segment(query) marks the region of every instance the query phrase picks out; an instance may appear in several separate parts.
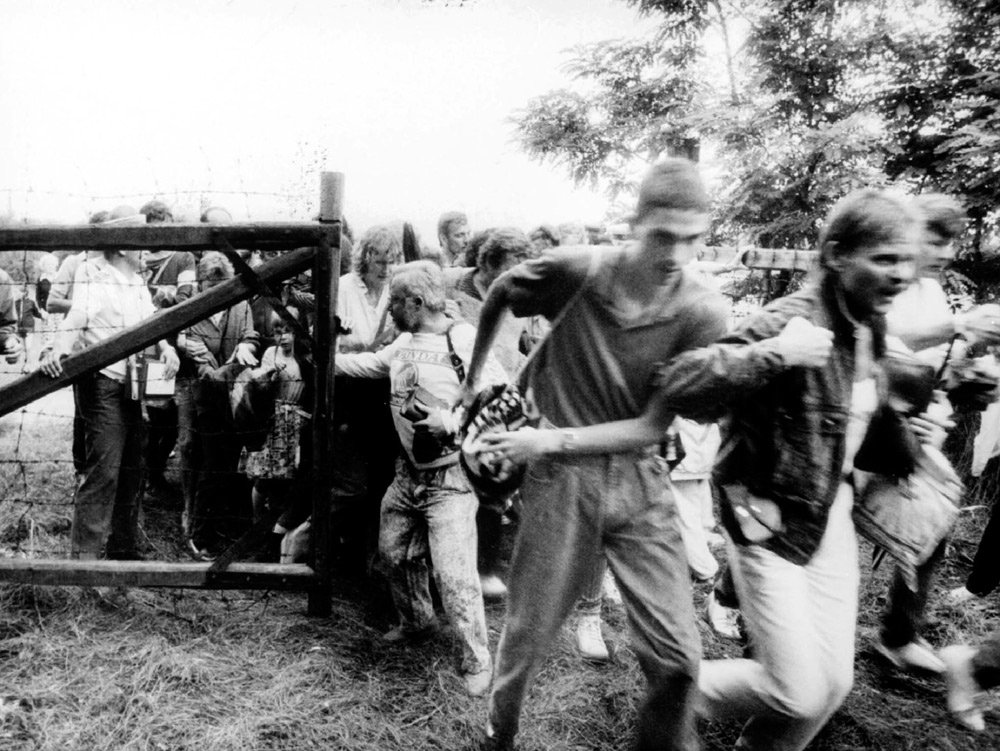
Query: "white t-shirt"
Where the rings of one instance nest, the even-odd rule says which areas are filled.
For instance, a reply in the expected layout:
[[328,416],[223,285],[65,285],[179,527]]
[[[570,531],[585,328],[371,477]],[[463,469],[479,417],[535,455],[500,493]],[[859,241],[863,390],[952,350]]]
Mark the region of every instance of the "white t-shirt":
[[[419,469],[435,468],[452,464],[457,460],[457,444],[444,445],[438,456],[428,461],[416,461],[413,451],[414,423],[402,415],[400,411],[410,393],[419,387],[428,396],[421,402],[432,402],[428,406],[444,413],[443,420],[456,433],[458,425],[450,411],[458,396],[460,381],[449,354],[447,339],[445,333],[403,333],[389,345],[375,353],[355,353],[338,355],[335,364],[337,374],[359,377],[390,377],[391,386],[390,407],[399,438],[411,462]],[[457,322],[450,330],[453,348],[467,370],[476,335],[475,328],[464,322]],[[492,353],[488,357],[480,380],[483,385],[507,382],[507,377]]]

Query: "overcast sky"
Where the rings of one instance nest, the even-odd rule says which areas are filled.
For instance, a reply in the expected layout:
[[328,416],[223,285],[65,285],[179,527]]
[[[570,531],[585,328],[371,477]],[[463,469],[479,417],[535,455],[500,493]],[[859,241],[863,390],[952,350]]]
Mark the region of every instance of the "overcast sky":
[[209,201],[228,206],[238,219],[279,219],[314,208],[322,168],[346,173],[346,215],[358,229],[390,219],[410,219],[430,242],[437,216],[447,209],[466,209],[475,226],[603,219],[606,201],[601,194],[573,187],[562,168],[530,162],[517,148],[508,118],[531,97],[567,84],[564,50],[576,44],[635,34],[650,24],[622,0],[473,0],[427,4],[417,0],[180,0],[168,2],[134,0],[0,0],[0,213],[81,222],[89,211],[160,194],[184,211],[196,211],[203,192],[232,191],[235,195],[209,194]]

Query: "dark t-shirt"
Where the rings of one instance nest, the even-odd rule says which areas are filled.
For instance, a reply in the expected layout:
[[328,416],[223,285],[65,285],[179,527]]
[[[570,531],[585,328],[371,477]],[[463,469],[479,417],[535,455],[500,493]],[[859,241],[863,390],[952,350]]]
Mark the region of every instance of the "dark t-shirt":
[[[526,374],[527,383],[542,414],[558,427],[576,427],[640,416],[653,392],[653,381],[659,367],[680,352],[710,344],[726,332],[726,304],[723,296],[683,269],[670,275],[650,304],[639,311],[626,312],[615,300],[614,282],[625,261],[625,250],[611,245],[553,249],[539,258],[521,264],[497,279],[515,316],[543,315],[552,321],[568,302],[573,306],[544,342]],[[593,273],[589,273],[592,254],[596,255]],[[573,298],[584,283],[583,293]]]

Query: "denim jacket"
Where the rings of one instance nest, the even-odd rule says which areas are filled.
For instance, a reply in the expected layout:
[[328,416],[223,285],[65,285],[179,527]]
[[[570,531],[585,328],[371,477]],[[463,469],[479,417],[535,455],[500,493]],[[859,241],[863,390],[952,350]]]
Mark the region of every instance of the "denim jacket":
[[[806,564],[815,552],[825,531],[828,514],[844,475],[846,431],[850,413],[855,364],[855,326],[839,307],[832,277],[820,276],[814,284],[792,295],[778,299],[715,344],[680,355],[659,372],[659,382],[668,410],[702,421],[722,418],[723,441],[712,473],[715,488],[732,483],[744,484],[751,493],[774,500],[781,507],[783,530],[763,544],[777,554],[797,564]],[[834,332],[834,349],[825,368],[787,367],[773,339],[795,315]],[[869,321],[876,371],[885,351],[885,325],[882,316]],[[728,503],[722,503],[722,520],[736,541],[741,540]]]

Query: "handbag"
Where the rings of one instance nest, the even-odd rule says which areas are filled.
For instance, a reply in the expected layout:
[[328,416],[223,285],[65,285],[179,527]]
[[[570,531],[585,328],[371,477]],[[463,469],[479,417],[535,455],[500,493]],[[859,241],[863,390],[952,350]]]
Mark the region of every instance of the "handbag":
[[870,476],[856,499],[852,513],[857,532],[884,550],[895,559],[906,584],[914,592],[917,588],[916,568],[925,562],[950,531],[957,517],[964,487],[959,477],[944,455],[932,446],[923,446],[913,472],[907,477]]
[[126,375],[130,397],[134,400],[139,401],[169,400],[174,394],[175,386],[175,377],[165,378],[166,364],[160,360],[147,357],[142,354],[129,356],[126,362]]
[[[521,484],[527,467],[521,463],[515,463],[492,452],[482,453],[477,452],[479,440],[486,434],[513,431],[526,426],[537,427],[541,417],[528,390],[523,394],[517,383],[545,344],[542,338],[528,354],[507,385],[494,384],[479,392],[465,413],[460,429],[461,444],[460,463],[470,484],[478,495],[494,498],[510,496]],[[585,279],[553,320],[545,338],[550,337],[578,301],[594,275],[599,264],[600,253],[592,250]],[[464,381],[464,367],[459,378]]]

